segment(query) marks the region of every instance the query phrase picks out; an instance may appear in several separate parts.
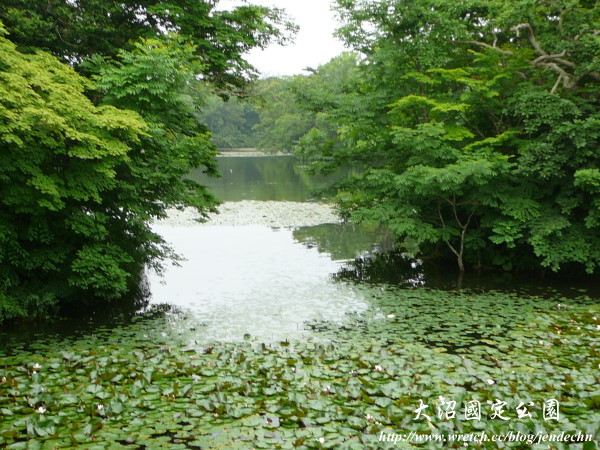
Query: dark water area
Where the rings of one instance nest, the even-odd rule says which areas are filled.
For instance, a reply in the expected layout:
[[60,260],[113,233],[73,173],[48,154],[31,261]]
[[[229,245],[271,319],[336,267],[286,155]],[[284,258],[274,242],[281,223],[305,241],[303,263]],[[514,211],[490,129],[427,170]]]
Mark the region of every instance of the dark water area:
[[333,276],[336,280],[370,285],[385,284],[411,288],[422,287],[443,290],[468,290],[476,292],[489,291],[497,291],[532,296],[553,297],[559,295],[568,298],[587,296],[600,299],[600,280],[596,278],[571,278],[554,274],[526,273],[518,273],[488,270],[473,270],[460,274],[454,262],[450,261],[445,263],[421,261],[408,256],[400,249],[392,249],[352,260],[347,263]]

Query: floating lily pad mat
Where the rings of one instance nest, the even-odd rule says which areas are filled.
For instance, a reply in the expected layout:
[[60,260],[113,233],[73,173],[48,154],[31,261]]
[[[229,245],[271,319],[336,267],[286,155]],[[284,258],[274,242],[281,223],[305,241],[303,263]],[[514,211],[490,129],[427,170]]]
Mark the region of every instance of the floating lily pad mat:
[[[381,440],[392,433],[404,436],[441,436],[447,439],[454,433],[516,434],[591,434],[594,440],[583,444],[548,442],[538,448],[597,448],[600,419],[600,358],[598,347],[600,332],[600,307],[586,297],[577,301],[530,299],[499,293],[446,292],[422,289],[398,290],[381,285],[371,290],[373,309],[367,314],[349,317],[346,324],[311,323],[317,334],[329,339],[263,344],[253,341],[195,346],[192,334],[172,325],[168,317],[151,317],[85,337],[39,341],[25,348],[16,343],[0,357],[0,448],[201,448],[205,449],[298,448],[406,448],[414,445],[422,448],[475,447],[476,442],[448,442],[406,443]],[[483,448],[533,448],[527,442],[482,442]],[[470,401],[481,404],[481,419],[466,420],[464,408]],[[544,418],[544,405],[553,399],[559,406],[559,418]],[[506,401],[498,416],[492,418],[492,407]],[[455,416],[448,406],[455,402]]]

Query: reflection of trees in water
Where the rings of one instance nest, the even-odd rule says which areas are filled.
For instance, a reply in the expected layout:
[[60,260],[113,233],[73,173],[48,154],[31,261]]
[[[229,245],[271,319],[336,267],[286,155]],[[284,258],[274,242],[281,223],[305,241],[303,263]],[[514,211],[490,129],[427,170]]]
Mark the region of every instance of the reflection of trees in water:
[[395,241],[389,229],[375,224],[359,224],[346,223],[342,224],[326,224],[309,227],[303,227],[294,231],[294,239],[310,247],[316,247],[321,252],[330,254],[333,260],[347,260],[373,253],[393,249]]
[[180,312],[176,307],[166,304],[150,305],[151,295],[149,280],[146,274],[142,272],[137,283],[133,284],[132,290],[126,295],[107,304],[105,303],[99,306],[98,302],[88,301],[84,299],[76,303],[66,305],[55,320],[37,319],[19,323],[15,323],[3,329],[0,335],[0,345],[9,345],[12,336],[17,336],[20,343],[32,343],[39,339],[55,335],[75,338],[79,336],[94,334],[97,330],[114,328],[140,318],[145,320],[158,319],[172,313]]
[[261,157],[255,156],[253,157],[227,157],[219,158],[219,170],[222,176],[221,178],[211,178],[198,171],[191,173],[190,178],[202,184],[210,187],[218,198],[223,201],[256,200],[276,200],[303,201],[309,199],[314,186],[314,180],[301,176],[302,170],[296,166],[294,158],[289,156],[271,156]]
[[377,253],[363,257],[358,258],[350,262],[343,267],[334,276],[334,280],[351,281],[359,283],[383,283],[403,285],[422,286],[426,284],[426,275],[424,266],[421,262],[406,256],[401,250],[394,250],[381,253]]
[[576,298],[584,293],[592,298],[600,298],[600,286],[596,281],[580,282],[574,287],[573,281],[567,278],[547,278],[538,273],[517,273],[498,271],[472,271],[461,274],[452,260],[421,262],[408,256],[399,249],[386,252],[376,253],[355,259],[344,265],[332,278],[341,281],[348,281],[356,283],[381,284],[416,287],[422,286],[441,290],[466,289],[476,291],[499,291],[516,293],[522,295],[549,298],[559,295],[569,298]]
[[218,178],[209,177],[200,170],[190,173],[189,178],[203,185],[209,186],[216,196],[223,201],[258,200],[305,201],[314,198],[332,197],[336,190],[330,187],[336,182],[349,174],[353,173],[355,169],[345,168],[327,176],[313,175],[291,156],[246,156],[242,157],[228,157],[218,158],[219,170],[222,176]]

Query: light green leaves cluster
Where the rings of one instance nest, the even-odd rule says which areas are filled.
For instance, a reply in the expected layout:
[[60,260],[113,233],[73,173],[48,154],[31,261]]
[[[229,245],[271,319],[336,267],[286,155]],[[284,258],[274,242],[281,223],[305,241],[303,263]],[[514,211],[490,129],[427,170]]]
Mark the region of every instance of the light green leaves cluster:
[[[36,285],[52,283],[51,278],[62,272],[70,284],[77,284],[82,278],[88,282],[89,273],[78,273],[77,267],[85,265],[86,255],[92,248],[103,245],[109,220],[102,205],[105,195],[119,185],[117,172],[129,159],[129,152],[147,134],[148,126],[136,113],[107,106],[94,106],[84,93],[92,84],[47,53],[22,54],[4,37],[0,37],[0,114],[4,119],[0,125],[0,150],[3,162],[0,168],[0,202],[2,206],[0,216],[0,273],[3,281],[0,285],[0,319],[25,313],[38,298],[33,294],[37,289],[23,289],[22,278],[26,273],[36,273]],[[121,268],[108,266],[104,275],[108,279],[128,278]],[[125,283],[117,281],[115,291],[123,292]],[[54,289],[47,289],[45,296],[56,296]]]

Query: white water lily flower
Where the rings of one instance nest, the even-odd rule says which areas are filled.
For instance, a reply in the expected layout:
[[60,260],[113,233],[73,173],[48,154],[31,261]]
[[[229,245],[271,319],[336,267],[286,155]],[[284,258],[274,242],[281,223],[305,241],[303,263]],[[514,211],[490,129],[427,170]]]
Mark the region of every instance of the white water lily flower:
[[328,385],[324,388],[324,392],[329,392],[331,391],[331,387],[332,386]]
[[38,370],[42,368],[42,367],[39,363],[35,363],[33,366],[33,370],[34,369]]
[[366,420],[371,421],[375,420],[374,419],[374,417],[372,415],[368,414],[366,414]]
[[37,410],[38,413],[40,414],[44,414],[47,410],[42,406],[40,406]]
[[383,367],[380,365],[376,365],[374,369],[376,373],[377,372],[381,372],[383,371]]
[[6,383],[7,381],[6,377],[2,377],[1,380],[2,383]]
[[389,314],[385,317],[390,318],[394,318],[396,317],[395,314]]
[[600,325],[597,325],[597,330],[599,330],[600,332]]
[[318,440],[319,443],[324,444],[325,440],[324,437],[320,437]]
[[489,379],[485,382],[487,382],[487,384],[491,386],[491,385],[495,384],[495,381],[491,379]]
[[104,406],[102,404],[98,404],[97,407],[98,411],[99,411],[103,410]]
[[32,375],[38,374],[36,373],[38,372],[34,370],[33,372],[32,370]]

